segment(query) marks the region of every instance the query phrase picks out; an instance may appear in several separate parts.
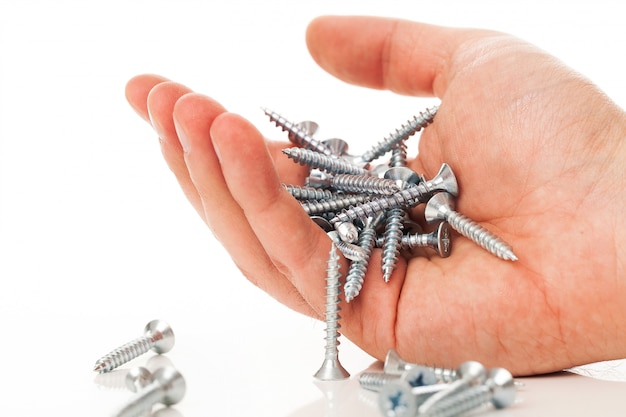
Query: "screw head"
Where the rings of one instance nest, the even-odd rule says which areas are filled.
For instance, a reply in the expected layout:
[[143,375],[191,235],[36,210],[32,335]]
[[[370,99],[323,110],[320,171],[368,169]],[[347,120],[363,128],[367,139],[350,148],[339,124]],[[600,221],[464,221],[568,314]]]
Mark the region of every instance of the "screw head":
[[382,386],[378,396],[378,406],[383,415],[387,417],[411,417],[416,415],[417,411],[417,402],[412,393],[410,384],[408,382],[399,380],[400,381],[391,381]]
[[306,120],[307,121],[302,121],[295,124],[295,127],[300,130],[305,134],[309,136],[314,136],[318,129],[319,129],[319,125],[315,122]]
[[451,168],[447,163],[443,163],[439,171],[433,179],[424,182],[425,187],[431,192],[442,191],[450,193],[454,196],[458,196],[458,183],[454,174]]
[[475,361],[466,361],[461,364],[457,369],[457,376],[461,379],[466,381],[470,381],[478,383],[481,383],[485,381],[487,377],[487,371],[485,367],[482,363]]
[[337,358],[325,358],[324,362],[318,371],[313,375],[316,379],[324,381],[330,381],[341,380],[349,378],[350,376],[349,372],[344,368]]
[[513,376],[509,371],[503,368],[493,368],[489,370],[488,375],[487,383],[493,393],[492,404],[499,409],[510,406],[514,402],[516,394],[516,389]]
[[407,370],[407,362],[403,360],[395,349],[392,348],[388,350],[384,363],[383,368],[384,372],[389,374],[400,375]]
[[454,210],[455,205],[453,196],[449,193],[445,192],[438,192],[431,196],[427,202],[424,211],[424,218],[429,223],[442,220],[446,220],[446,217],[450,211]]
[[150,321],[145,327],[144,331],[147,336],[155,340],[154,346],[151,349],[160,354],[170,351],[174,347],[175,339],[173,331],[169,324],[159,319]]
[[342,156],[346,155],[349,147],[348,142],[342,139],[338,138],[327,139],[321,142],[326,145],[331,151],[332,155],[337,156]]
[[401,375],[401,380],[408,382],[411,387],[415,387],[428,385],[432,385],[438,382],[438,378],[433,369],[426,366],[417,365],[410,367]]
[[451,247],[450,226],[447,222],[443,221],[438,226],[434,233],[434,243],[431,247],[436,250],[441,257],[444,258],[449,257],[451,252]]
[[181,373],[172,367],[164,367],[155,371],[153,375],[154,383],[158,384],[163,392],[163,397],[161,402],[166,405],[170,405],[178,403],[184,397],[186,390],[186,383]]

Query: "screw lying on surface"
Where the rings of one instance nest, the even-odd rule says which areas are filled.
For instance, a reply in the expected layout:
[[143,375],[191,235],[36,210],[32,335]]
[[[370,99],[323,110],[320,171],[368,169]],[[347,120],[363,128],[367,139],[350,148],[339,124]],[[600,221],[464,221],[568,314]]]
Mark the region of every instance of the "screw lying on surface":
[[170,326],[166,322],[159,320],[152,320],[144,327],[144,336],[136,339],[112,351],[95,362],[94,371],[99,373],[108,372],[131,360],[136,358],[152,349],[154,351],[159,354],[167,352],[173,348],[175,339],[173,331]]
[[442,383],[412,387],[409,383],[397,379],[382,386],[379,392],[378,399],[378,406],[383,415],[387,417],[413,417],[418,415],[418,408],[422,403],[433,395],[448,388],[448,384]]
[[510,246],[501,239],[492,234],[480,225],[454,210],[454,202],[451,195],[444,192],[433,195],[427,202],[424,215],[427,222],[431,222],[435,220],[444,220],[448,222],[452,228],[464,236],[470,239],[491,253],[502,259],[514,261],[518,259],[513,252]]
[[[494,368],[489,371],[485,382],[466,389],[444,399],[436,403],[428,410],[422,410],[423,404],[418,408],[418,416],[441,417],[456,417],[477,409],[490,403],[497,409],[508,407],[514,402],[516,394],[516,390],[513,377],[509,371],[503,368]],[[428,401],[438,394],[435,394],[426,401]]]
[[409,369],[401,374],[393,374],[382,372],[364,372],[359,375],[359,383],[362,388],[372,391],[380,392],[383,386],[394,381],[402,381],[413,387],[437,384],[439,380],[432,367],[421,366],[417,366]]
[[428,412],[440,402],[455,395],[460,392],[478,384],[482,384],[487,379],[487,370],[480,362],[474,361],[466,361],[459,365],[456,372],[456,379],[449,383],[447,388],[434,394],[427,399],[419,406],[418,411],[419,414]]
[[325,357],[322,365],[318,371],[313,376],[320,380],[339,380],[349,378],[350,375],[341,364],[338,357],[339,333],[340,326],[339,321],[340,317],[339,313],[340,309],[339,305],[340,279],[341,274],[339,270],[340,269],[339,256],[334,241],[331,246],[327,263],[326,290],[326,310],[325,314],[326,332],[326,339]]
[[182,375],[175,369],[171,367],[164,367],[155,371],[153,375],[153,380],[139,391],[134,398],[115,415],[117,417],[136,417],[150,411],[154,405],[161,403],[168,406],[178,403],[184,397],[186,390],[186,384]]

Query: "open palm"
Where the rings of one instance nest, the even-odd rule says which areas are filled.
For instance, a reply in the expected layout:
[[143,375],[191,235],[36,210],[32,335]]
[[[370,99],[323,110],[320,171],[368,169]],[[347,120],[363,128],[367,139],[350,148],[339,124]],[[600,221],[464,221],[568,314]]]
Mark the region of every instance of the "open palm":
[[[624,201],[626,119],[623,112],[589,82],[547,54],[511,36],[487,31],[445,28],[389,19],[358,17],[325,17],[314,20],[307,30],[307,44],[314,59],[330,73],[350,83],[414,96],[435,95],[442,101],[434,122],[421,133],[417,158],[408,165],[430,179],[444,162],[453,168],[460,186],[457,209],[511,244],[519,260],[513,263],[498,259],[466,238],[456,236],[451,257],[443,259],[431,254],[400,261],[389,283],[383,280],[380,268],[369,268],[358,298],[342,305],[341,333],[381,360],[392,347],[406,360],[453,367],[468,359],[481,361],[487,366],[505,366],[517,375],[554,371],[583,363],[626,356],[626,279],[622,236]],[[291,308],[313,317],[324,318],[326,261],[331,242],[325,232],[312,222],[281,184],[302,184],[307,171],[281,154],[285,143],[268,143],[248,121],[224,109],[217,101],[157,75],[141,75],[130,80],[125,91],[130,104],[158,133],[165,158],[192,204],[249,280]],[[380,250],[374,250],[370,263],[380,264]],[[250,187],[248,178],[255,178],[255,187]]]

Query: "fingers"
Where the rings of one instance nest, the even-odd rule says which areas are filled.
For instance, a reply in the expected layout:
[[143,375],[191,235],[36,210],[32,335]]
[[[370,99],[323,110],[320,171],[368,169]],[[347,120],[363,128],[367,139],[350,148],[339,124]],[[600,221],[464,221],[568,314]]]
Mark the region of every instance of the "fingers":
[[[224,111],[220,105],[208,97],[198,94],[187,94],[177,101],[173,113],[178,135],[185,148],[184,159],[190,178],[202,204],[203,216],[206,222],[245,276],[252,282],[290,308],[308,315],[319,317],[319,313],[314,311],[285,275],[286,270],[281,262],[291,255],[273,253],[274,247],[285,247],[285,241],[292,245],[293,253],[300,253],[300,258],[310,257],[299,238],[294,243],[289,240],[293,233],[284,233],[291,225],[282,226],[284,220],[297,223],[287,211],[291,209],[303,214],[297,202],[282,188],[261,134],[244,119]],[[222,143],[219,153],[224,161],[220,161],[215,143]]]
[[280,274],[285,277],[314,309],[318,311],[318,316],[324,311],[326,263],[330,247],[330,239],[325,232],[310,220],[300,205],[282,186],[273,161],[263,138],[256,128],[238,115],[225,113],[216,119],[211,129],[212,140],[220,159],[221,169],[229,191],[241,210],[245,222],[249,224],[255,235]]
[[451,58],[461,43],[476,37],[484,36],[490,32],[479,30],[454,29],[394,19],[372,17],[326,16],[313,20],[307,28],[306,39],[310,53],[317,63],[328,72],[347,82],[371,88],[386,89],[402,94],[411,95],[434,95],[441,96],[448,82],[449,70]]
[[125,89],[125,95],[128,102],[141,118],[148,122],[150,122],[147,105],[147,96],[154,86],[163,82],[168,81],[166,78],[158,75],[146,74],[136,76],[129,80]]

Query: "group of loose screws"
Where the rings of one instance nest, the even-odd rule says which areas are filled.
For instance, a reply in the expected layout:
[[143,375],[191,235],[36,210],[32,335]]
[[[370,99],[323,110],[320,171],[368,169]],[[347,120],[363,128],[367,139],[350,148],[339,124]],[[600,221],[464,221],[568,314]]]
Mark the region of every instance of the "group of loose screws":
[[[125,383],[127,388],[134,393],[134,397],[128,401],[126,405],[116,412],[115,417],[134,417],[149,414],[154,406],[161,404],[168,407],[181,401],[185,394],[186,388],[186,383],[181,373],[172,366],[167,365],[159,368],[152,372],[142,366],[134,367],[126,370]],[[146,353],[151,350],[160,355],[169,351],[173,348],[175,339],[173,331],[169,324],[161,320],[152,320],[144,327],[144,335],[115,349],[96,361],[94,371],[100,374],[122,371],[115,369]]]
[[508,407],[516,400],[517,384],[510,372],[501,367],[486,369],[481,363],[474,361],[465,361],[456,369],[440,368],[405,362],[394,349],[389,349],[382,371],[363,372],[359,377],[359,382],[362,388],[376,393],[378,397],[378,407],[385,417],[415,417],[420,416],[457,417],[491,407],[497,409]]
[[[452,247],[451,229],[503,260],[514,261],[518,259],[506,242],[455,209],[455,199],[459,193],[457,180],[451,167],[444,162],[435,176],[429,180],[408,167],[406,140],[434,122],[439,106],[433,106],[420,113],[361,155],[353,155],[348,152],[348,142],[337,138],[320,140],[315,137],[318,127],[317,123],[310,121],[294,123],[274,111],[263,109],[272,122],[285,131],[293,146],[283,149],[283,153],[294,162],[307,167],[309,171],[304,185],[283,184],[284,188],[297,200],[311,219],[327,233],[332,242],[327,283],[326,326],[327,326],[325,363],[315,376],[322,379],[344,379],[347,374],[337,359],[340,282],[339,262],[334,254],[338,250],[350,262],[343,286],[345,301],[349,303],[358,296],[362,288],[373,248],[382,249],[382,275],[385,283],[391,280],[400,256],[407,258],[415,257],[418,248],[427,248],[443,258],[450,256]],[[410,215],[412,208],[424,204],[423,222],[413,220]],[[425,234],[424,227],[429,224],[433,230]],[[388,155],[387,159],[380,163],[375,163]]]

